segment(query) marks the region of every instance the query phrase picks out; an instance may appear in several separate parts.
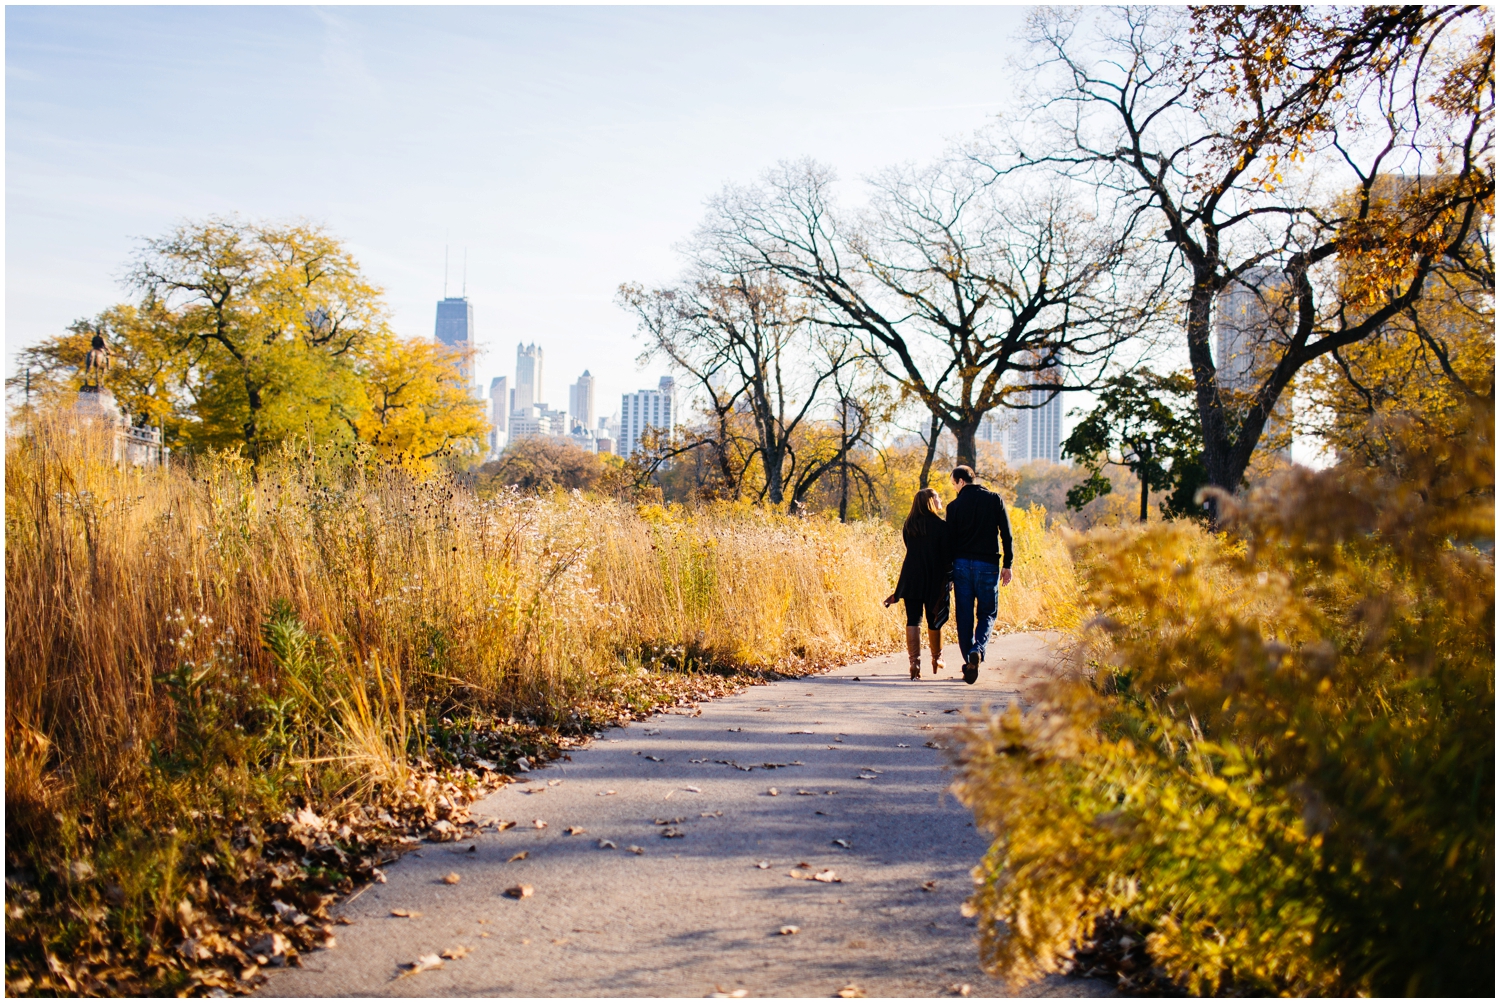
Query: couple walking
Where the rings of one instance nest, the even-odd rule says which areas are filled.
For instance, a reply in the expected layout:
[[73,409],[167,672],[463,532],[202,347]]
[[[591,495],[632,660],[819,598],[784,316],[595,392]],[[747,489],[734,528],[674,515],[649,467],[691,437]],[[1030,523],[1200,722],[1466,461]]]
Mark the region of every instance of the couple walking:
[[907,613],[907,646],[912,680],[921,678],[921,617],[925,611],[934,675],[941,669],[941,630],[949,617],[949,583],[957,606],[957,630],[965,683],[975,684],[995,617],[999,584],[1009,585],[1012,579],[1013,543],[1007,514],[1000,496],[976,483],[973,468],[962,464],[951,475],[957,494],[944,519],[941,497],[931,487],[918,490],[902,530],[907,552],[894,593],[884,601],[887,607],[902,599]]

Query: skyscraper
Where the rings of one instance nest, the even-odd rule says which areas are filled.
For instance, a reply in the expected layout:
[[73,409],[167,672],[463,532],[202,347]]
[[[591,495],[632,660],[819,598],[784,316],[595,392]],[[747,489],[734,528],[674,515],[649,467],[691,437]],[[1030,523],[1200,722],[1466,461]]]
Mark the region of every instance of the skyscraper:
[[632,394],[622,394],[620,426],[619,454],[627,457],[639,450],[643,433],[652,428],[670,433],[675,421],[675,382],[671,376],[663,376],[656,389],[644,389]]
[[541,402],[543,382],[543,350],[538,346],[518,343],[517,355],[514,412],[529,412],[532,407]]
[[492,379],[489,395],[491,410],[490,456],[498,456],[507,445],[508,423],[511,408],[507,377],[501,376]]
[[[1061,462],[1061,433],[1063,410],[1063,392],[1037,388],[1026,392],[1022,399],[1029,406],[1007,409],[1009,413],[1002,421],[1006,432],[1004,446],[1007,461],[1016,464],[1036,461]],[[1061,384],[1061,373],[1053,368],[1026,375],[1030,382],[1048,384]]]
[[447,297],[438,302],[436,315],[435,340],[447,346],[470,350],[468,356],[460,364],[462,383],[466,388],[474,385],[474,364],[472,350],[475,346],[473,308],[465,296]]
[[[1217,294],[1215,322],[1216,346],[1215,363],[1220,391],[1242,399],[1258,389],[1274,359],[1278,342],[1284,343],[1291,321],[1285,273],[1277,267],[1261,266],[1247,269]],[[1266,439],[1279,443],[1278,453],[1289,459],[1290,440],[1286,431],[1293,416],[1291,394],[1283,392],[1265,428]]]
[[586,369],[576,384],[570,386],[569,411],[573,424],[592,430],[595,422],[594,379]]

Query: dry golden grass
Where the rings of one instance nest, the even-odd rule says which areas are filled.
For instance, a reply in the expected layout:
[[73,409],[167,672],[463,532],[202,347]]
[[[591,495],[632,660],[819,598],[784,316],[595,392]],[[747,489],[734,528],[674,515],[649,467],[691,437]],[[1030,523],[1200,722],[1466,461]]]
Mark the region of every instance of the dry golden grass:
[[[297,698],[302,753],[338,761],[352,775],[377,779],[401,768],[425,716],[467,707],[547,724],[562,722],[586,700],[615,694],[646,667],[782,668],[833,661],[895,646],[900,623],[880,605],[899,561],[899,542],[889,530],[731,510],[685,513],[575,495],[548,499],[506,495],[481,501],[454,480],[414,481],[402,472],[317,449],[287,450],[255,471],[234,456],[205,457],[190,469],[137,470],[114,464],[95,433],[68,422],[36,422],[29,435],[12,436],[7,465],[7,785],[11,805],[43,808],[80,784],[100,795],[139,776],[148,752],[178,754],[184,713],[213,714],[219,731],[251,727],[262,703]],[[273,656],[261,635],[276,602],[285,600],[311,636],[305,671]]]

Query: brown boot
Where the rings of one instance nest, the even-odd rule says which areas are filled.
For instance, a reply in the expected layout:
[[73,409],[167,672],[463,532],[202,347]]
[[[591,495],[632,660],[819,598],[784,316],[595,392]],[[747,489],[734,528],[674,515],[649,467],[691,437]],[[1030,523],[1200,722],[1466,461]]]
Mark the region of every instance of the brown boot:
[[942,652],[941,629],[933,629],[929,628],[928,633],[929,646],[932,660],[932,671],[935,676],[945,667],[942,660]]
[[909,662],[910,678],[914,680],[921,678],[921,640],[919,627],[907,627],[906,639]]

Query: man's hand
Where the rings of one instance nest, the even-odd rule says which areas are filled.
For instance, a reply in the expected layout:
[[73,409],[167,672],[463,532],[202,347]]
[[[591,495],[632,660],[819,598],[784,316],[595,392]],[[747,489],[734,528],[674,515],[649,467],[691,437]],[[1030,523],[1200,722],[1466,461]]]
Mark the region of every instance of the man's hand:
[[892,605],[898,601],[897,597],[894,594],[884,600],[884,606],[888,607]]
[[1008,586],[1012,580],[1012,570],[1009,568],[1003,568],[1001,571],[1000,578],[1001,584]]

